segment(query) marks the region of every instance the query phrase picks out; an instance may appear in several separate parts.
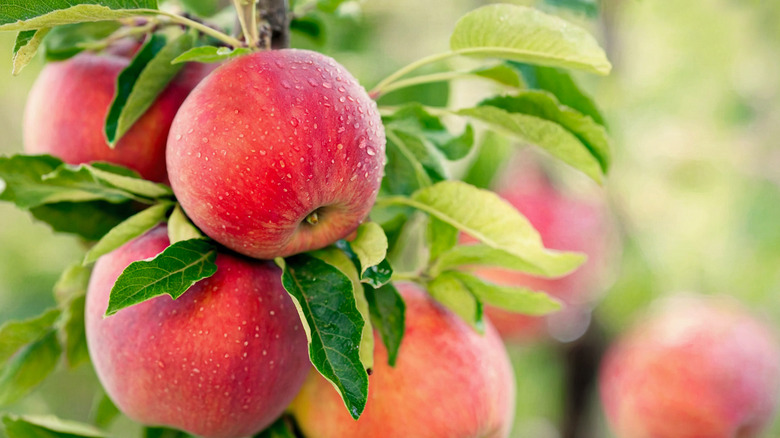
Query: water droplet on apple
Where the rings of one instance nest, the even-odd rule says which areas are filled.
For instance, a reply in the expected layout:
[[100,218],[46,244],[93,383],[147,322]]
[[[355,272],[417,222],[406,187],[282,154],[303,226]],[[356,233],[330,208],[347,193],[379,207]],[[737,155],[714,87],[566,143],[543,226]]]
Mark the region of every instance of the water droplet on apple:
[[327,89],[331,89],[332,88],[332,84],[328,82],[324,82],[323,81],[322,86]]

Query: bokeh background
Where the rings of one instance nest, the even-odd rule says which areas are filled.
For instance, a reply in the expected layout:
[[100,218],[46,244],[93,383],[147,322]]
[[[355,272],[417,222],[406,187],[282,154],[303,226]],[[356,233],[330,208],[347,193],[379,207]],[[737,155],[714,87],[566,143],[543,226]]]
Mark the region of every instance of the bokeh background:
[[[595,98],[608,120],[614,142],[614,164],[604,189],[620,225],[624,251],[615,268],[615,278],[592,316],[600,337],[607,341],[626,328],[647,306],[660,297],[686,292],[733,295],[759,317],[780,328],[780,60],[780,2],[769,0],[692,0],[676,2],[641,0],[543,0],[509,2],[537,6],[590,28],[606,48],[615,68],[611,77],[576,76],[581,85]],[[322,43],[296,37],[293,45],[313,48],[333,55],[369,87],[397,68],[423,56],[447,50],[450,30],[460,15],[487,2],[472,0],[370,0],[342,7],[343,18],[328,19]],[[0,322],[34,315],[55,304],[50,291],[61,270],[82,258],[84,248],[76,238],[55,234],[11,205],[0,203]],[[595,392],[588,393],[581,430],[574,435],[563,435],[569,414],[565,402],[570,389],[564,379],[572,345],[549,341],[510,346],[519,385],[515,437],[609,437]],[[36,393],[3,410],[22,413],[51,413],[77,420],[86,420],[100,391],[89,364],[72,371],[62,370],[52,375]],[[13,34],[0,34],[0,154],[22,152],[21,125],[26,95],[43,63],[34,61],[19,77],[10,77]],[[470,82],[457,83],[451,92],[452,101],[468,98]],[[138,432],[138,428],[122,419],[113,428],[123,436]],[[780,436],[778,421],[766,437]]]

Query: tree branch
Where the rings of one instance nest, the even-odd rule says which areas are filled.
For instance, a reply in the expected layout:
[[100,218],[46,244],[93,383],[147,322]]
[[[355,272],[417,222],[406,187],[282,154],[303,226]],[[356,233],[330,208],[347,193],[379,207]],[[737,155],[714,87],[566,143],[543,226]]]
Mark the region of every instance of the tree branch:
[[289,27],[290,21],[288,0],[258,0],[257,5],[262,33],[261,37],[268,46],[274,49],[280,49],[289,47],[290,43],[289,39]]

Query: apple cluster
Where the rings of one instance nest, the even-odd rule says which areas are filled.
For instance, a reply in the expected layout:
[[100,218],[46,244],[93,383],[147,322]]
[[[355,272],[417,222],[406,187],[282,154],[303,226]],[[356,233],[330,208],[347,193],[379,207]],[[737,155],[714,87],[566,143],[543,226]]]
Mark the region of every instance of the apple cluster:
[[[216,258],[217,274],[194,285],[178,300],[162,295],[105,317],[111,291],[119,276],[130,263],[154,257],[170,245],[167,227],[162,224],[97,260],[87,291],[85,318],[87,343],[97,375],[111,399],[129,417],[144,424],[170,426],[199,436],[228,438],[253,435],[267,427],[290,406],[302,430],[310,437],[347,436],[508,436],[514,412],[514,380],[509,360],[497,333],[488,322],[486,335],[479,335],[462,320],[411,285],[399,285],[406,302],[406,335],[397,365],[389,367],[385,348],[378,342],[367,409],[357,423],[350,418],[334,388],[310,368],[305,331],[294,303],[281,284],[281,270],[271,259],[323,248],[351,234],[369,214],[381,184],[385,159],[385,133],[376,104],[343,66],[317,52],[289,49],[257,52],[227,61],[221,65],[187,64],[113,149],[107,145],[102,127],[121,73],[141,46],[124,42],[100,53],[84,52],[68,60],[47,64],[31,92],[25,115],[25,152],[54,155],[71,164],[105,161],[129,167],[149,180],[169,184],[186,214],[201,231],[220,245]],[[468,415],[452,415],[469,405]],[[445,390],[450,393],[445,404],[440,397]],[[405,410],[388,417],[398,406]]]

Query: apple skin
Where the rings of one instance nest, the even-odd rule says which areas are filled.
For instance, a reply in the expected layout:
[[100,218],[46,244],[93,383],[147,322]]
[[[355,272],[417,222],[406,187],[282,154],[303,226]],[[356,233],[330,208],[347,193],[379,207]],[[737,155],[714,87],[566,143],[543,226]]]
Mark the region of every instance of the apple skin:
[[[605,202],[599,196],[575,196],[564,192],[554,186],[540,174],[533,171],[519,172],[521,178],[502,184],[496,189],[496,193],[512,205],[527,218],[540,234],[545,247],[558,250],[583,252],[589,259],[573,272],[560,278],[545,278],[506,269],[490,267],[480,267],[473,270],[476,275],[490,282],[506,286],[524,287],[546,292],[562,301],[565,306],[562,311],[546,317],[534,317],[515,313],[491,306],[485,306],[485,311],[502,337],[508,341],[531,341],[544,337],[547,326],[563,338],[578,337],[588,325],[591,304],[605,288],[611,269],[618,253],[616,231]],[[467,243],[476,240],[464,235],[460,241]]]
[[27,154],[51,154],[70,164],[80,164],[95,161],[104,161],[128,167],[140,173],[144,178],[158,182],[167,182],[165,151],[169,128],[180,105],[195,86],[214,67],[194,64],[186,66],[160,95],[143,116],[130,128],[113,149],[108,146],[104,131],[105,118],[115,93],[117,77],[129,63],[134,48],[124,41],[113,55],[111,50],[104,54],[85,52],[65,61],[48,63],[37,78],[29,94],[23,121],[24,149]]
[[[384,129],[375,103],[353,77],[331,58],[312,51],[285,49],[260,52],[234,59],[216,70],[191,93],[176,116],[168,140],[167,159],[171,185],[185,212],[204,233],[229,248],[252,257],[270,259],[324,247],[354,231],[370,211],[379,189],[385,160]],[[306,220],[315,211],[319,217],[313,225]]]
[[309,438],[398,437],[432,438],[451,437],[495,438],[507,436],[513,423],[515,392],[514,376],[506,351],[499,337],[488,321],[484,335],[478,334],[457,316],[434,301],[415,285],[398,283],[398,288],[406,303],[406,329],[395,367],[387,365],[387,352],[377,333],[376,338],[373,372],[369,378],[369,394],[366,409],[358,421],[353,420],[333,386],[318,374],[312,372],[291,407],[291,411],[303,433]]
[[104,319],[111,288],[122,271],[131,262],[155,256],[168,246],[167,229],[161,226],[132,241],[97,261],[89,284],[85,316],[88,347],[97,374],[107,393],[121,411],[131,418],[145,424],[170,426],[200,436],[226,438],[252,435],[269,425],[283,412],[303,384],[309,368],[307,341],[293,302],[281,285],[281,270],[271,262],[252,260],[225,253],[217,253],[217,274],[197,283],[176,301],[166,295],[126,308]]
[[637,324],[611,347],[604,359],[600,372],[600,386],[601,398],[611,425],[620,438],[755,438],[775,413],[780,379],[780,354],[776,340],[768,328],[731,302],[709,298],[688,296],[668,301],[647,318]]

